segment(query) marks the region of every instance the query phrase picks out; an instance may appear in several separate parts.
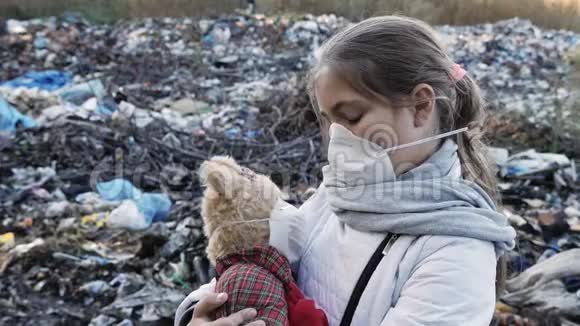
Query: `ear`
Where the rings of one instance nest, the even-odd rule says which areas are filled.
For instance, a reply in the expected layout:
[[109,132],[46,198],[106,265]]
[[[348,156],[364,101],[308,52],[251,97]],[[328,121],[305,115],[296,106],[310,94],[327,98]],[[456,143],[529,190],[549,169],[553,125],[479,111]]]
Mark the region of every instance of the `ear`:
[[220,194],[224,194],[226,189],[226,177],[223,172],[221,164],[214,161],[209,160],[203,162],[199,170],[199,176],[202,183],[213,189]]
[[435,94],[433,89],[429,84],[421,83],[416,86],[411,93],[411,98],[414,104],[413,108],[414,110],[414,123],[415,127],[422,127],[428,124],[429,119],[430,120],[435,108]]
[[234,159],[228,156],[215,156],[208,160],[203,162],[200,168],[199,173],[200,178],[203,183],[212,188],[218,193],[222,195],[230,195],[237,192],[237,189],[243,184],[242,169],[235,161]]

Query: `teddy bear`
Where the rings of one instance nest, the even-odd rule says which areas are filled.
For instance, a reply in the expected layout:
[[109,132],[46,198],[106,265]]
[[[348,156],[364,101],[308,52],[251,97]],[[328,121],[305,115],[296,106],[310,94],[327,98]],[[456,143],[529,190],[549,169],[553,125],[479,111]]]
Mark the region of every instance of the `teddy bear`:
[[325,314],[313,301],[304,297],[293,278],[288,259],[277,249],[269,244],[270,230],[270,215],[276,204],[281,198],[282,192],[269,178],[237,164],[230,156],[216,156],[202,163],[199,172],[200,179],[206,188],[203,195],[201,213],[204,223],[204,233],[208,240],[206,252],[209,260],[215,267],[217,281],[215,291],[228,293],[228,301],[214,312],[214,318],[224,317],[246,308],[255,308],[257,312],[256,320],[262,320],[268,325],[300,325],[327,326],[328,322]]

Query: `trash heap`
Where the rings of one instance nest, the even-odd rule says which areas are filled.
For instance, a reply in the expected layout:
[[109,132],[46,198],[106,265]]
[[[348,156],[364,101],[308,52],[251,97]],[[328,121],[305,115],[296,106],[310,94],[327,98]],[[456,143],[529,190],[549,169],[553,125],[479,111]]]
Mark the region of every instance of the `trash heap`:
[[508,253],[506,259],[508,274],[505,288],[496,307],[497,321],[502,325],[572,325],[580,320],[580,266],[577,261],[580,256],[580,199],[578,195],[580,188],[575,161],[562,154],[540,153],[532,149],[509,156],[507,149],[491,148],[491,154],[499,168],[501,199],[500,211],[507,216],[510,223],[517,231],[517,241],[515,250]]
[[297,39],[289,41],[285,33],[290,20],[239,16],[213,20],[164,19],[121,22],[114,26],[94,26],[75,16],[20,22],[9,21],[8,34],[1,36],[2,76],[0,86],[0,199],[0,225],[1,324],[19,324],[34,320],[49,325],[129,325],[140,322],[169,323],[177,306],[187,293],[210,278],[199,211],[201,188],[195,173],[202,161],[214,155],[232,154],[239,162],[272,177],[284,191],[288,202],[301,203],[319,181],[322,162],[318,124],[307,100],[304,81],[307,58],[303,43],[329,35],[345,19],[317,17],[326,32],[294,27]]
[[527,20],[515,18],[495,23],[470,26],[441,26],[439,30],[451,51],[453,58],[460,64],[478,81],[492,107],[511,110],[525,114],[532,123],[542,123],[556,115],[558,109],[567,111],[562,113],[565,119],[570,113],[568,103],[580,100],[580,92],[567,87],[567,79],[570,73],[570,66],[566,64],[565,56],[571,49],[580,44],[580,35],[570,31],[543,30]]
[[[113,25],[95,25],[74,14],[26,21],[8,20],[0,38],[0,290],[0,324],[75,325],[170,324],[176,307],[188,292],[210,279],[199,208],[202,189],[195,174],[202,161],[214,155],[232,155],[242,164],[272,177],[291,204],[301,204],[319,184],[324,157],[318,125],[307,96],[305,78],[313,51],[332,34],[350,23],[334,15],[291,17],[276,17],[236,15],[210,19],[167,18],[120,21]],[[538,281],[534,267],[575,253],[578,204],[575,195],[577,185],[574,161],[565,156],[528,152],[511,155],[501,147],[492,152],[501,171],[505,210],[520,234],[520,245],[508,260],[515,267],[509,289],[498,309],[498,321],[522,316],[545,322],[546,312],[562,302],[537,303],[540,297],[529,291],[531,284],[552,294],[577,290],[570,279],[580,268],[558,271]],[[563,97],[573,93],[551,76],[566,77],[565,51],[579,42],[579,35],[563,31],[545,31],[519,19],[488,25],[440,28],[458,61],[481,82],[484,90],[502,102],[497,111],[509,109],[513,97],[535,106],[537,99],[529,94],[550,96],[557,87]],[[560,310],[551,314],[554,320],[578,318],[568,306],[559,305]],[[565,304],[580,304],[567,294]],[[515,281],[528,274],[531,281]]]

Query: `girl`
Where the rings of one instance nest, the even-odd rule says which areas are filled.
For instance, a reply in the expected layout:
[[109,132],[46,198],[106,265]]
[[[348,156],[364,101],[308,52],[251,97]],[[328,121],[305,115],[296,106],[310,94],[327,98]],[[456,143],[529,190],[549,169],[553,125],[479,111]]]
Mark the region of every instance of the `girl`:
[[[325,310],[331,325],[381,325],[390,326],[423,325],[489,325],[494,312],[497,258],[514,246],[515,232],[495,207],[496,187],[493,172],[485,158],[485,147],[480,140],[484,106],[479,90],[472,78],[446,54],[431,28],[422,22],[406,17],[387,16],[368,19],[352,26],[332,37],[320,50],[310,76],[310,95],[322,122],[323,133],[328,140],[328,165],[323,168],[323,181],[316,193],[300,207],[298,216],[291,219],[287,255],[296,268],[299,287]],[[251,309],[214,322],[207,320],[208,312],[228,299],[211,293],[205,295],[194,310],[191,325],[240,325],[254,318]],[[189,300],[178,311],[177,324],[179,319]]]

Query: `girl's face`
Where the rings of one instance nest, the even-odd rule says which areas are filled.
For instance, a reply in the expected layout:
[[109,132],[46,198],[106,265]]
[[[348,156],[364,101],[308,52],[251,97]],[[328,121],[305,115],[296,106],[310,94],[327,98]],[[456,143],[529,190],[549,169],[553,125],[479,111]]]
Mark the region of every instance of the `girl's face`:
[[[408,143],[432,136],[438,128],[438,117],[433,103],[427,105],[423,104],[406,108],[394,108],[387,99],[381,100],[368,99],[357,92],[337,74],[327,67],[323,67],[316,76],[315,89],[318,107],[323,121],[323,128],[328,128],[331,123],[338,123],[349,129],[353,134],[373,142],[385,148]],[[434,152],[437,146],[437,142],[426,143],[391,152],[389,155],[397,174],[401,174],[422,163]],[[428,85],[422,84],[427,89],[416,88],[414,96],[428,96],[432,90]]]

